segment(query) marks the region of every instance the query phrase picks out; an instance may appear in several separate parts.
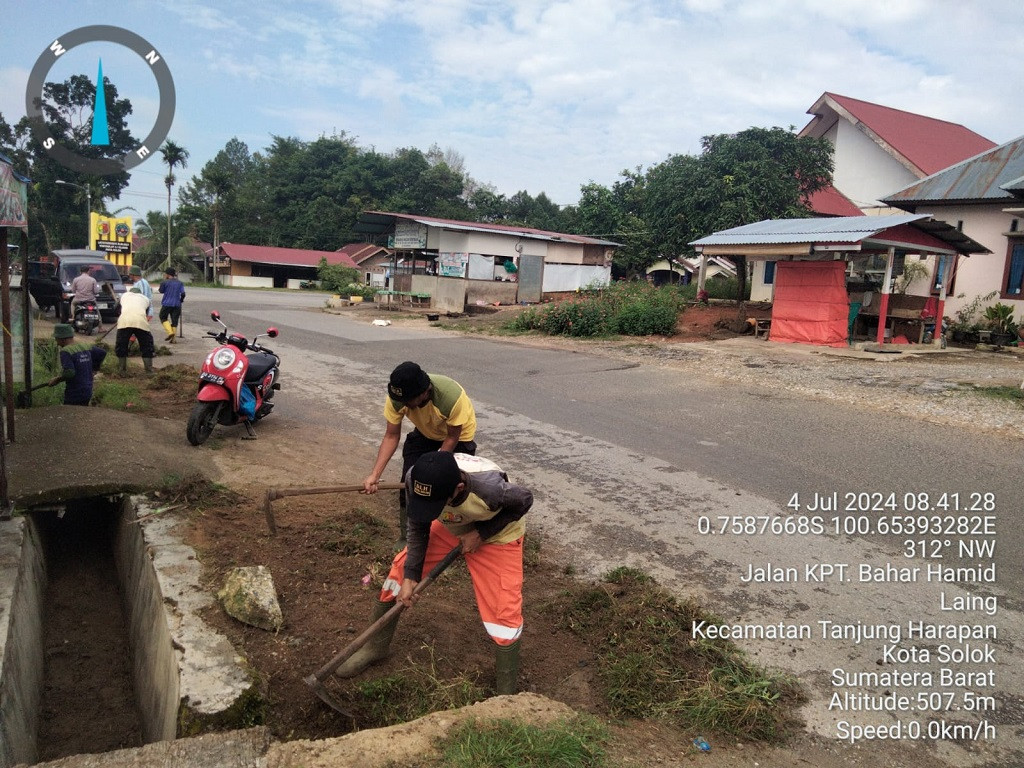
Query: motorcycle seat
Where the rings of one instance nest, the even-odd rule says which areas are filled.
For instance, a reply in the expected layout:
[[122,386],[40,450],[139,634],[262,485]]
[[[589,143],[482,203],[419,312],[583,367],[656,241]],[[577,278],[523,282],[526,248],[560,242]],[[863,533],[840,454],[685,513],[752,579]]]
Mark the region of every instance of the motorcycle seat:
[[258,381],[264,377],[279,361],[275,356],[264,353],[254,353],[249,356],[249,366],[245,378],[246,381]]

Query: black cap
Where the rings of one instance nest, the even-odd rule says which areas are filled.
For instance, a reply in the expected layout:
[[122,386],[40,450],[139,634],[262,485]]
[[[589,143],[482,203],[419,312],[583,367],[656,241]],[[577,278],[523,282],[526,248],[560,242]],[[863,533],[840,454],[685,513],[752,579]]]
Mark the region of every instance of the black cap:
[[423,454],[410,469],[406,482],[407,490],[407,512],[409,519],[418,522],[430,522],[438,517],[448,501],[454,494],[457,486],[462,480],[462,475],[453,453],[440,451]]
[[400,364],[392,371],[388,386],[388,394],[397,401],[404,403],[411,401],[427,390],[431,383],[429,377],[417,363],[407,361]]

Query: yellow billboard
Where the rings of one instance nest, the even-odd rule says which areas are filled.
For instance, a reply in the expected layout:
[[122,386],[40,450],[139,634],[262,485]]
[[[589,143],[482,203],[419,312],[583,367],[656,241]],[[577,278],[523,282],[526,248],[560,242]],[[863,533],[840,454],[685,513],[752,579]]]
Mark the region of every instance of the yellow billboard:
[[131,231],[132,221],[131,217],[119,218],[109,217],[93,212],[90,216],[90,245],[92,249],[106,252],[108,260],[118,266],[127,268],[132,265],[132,238]]

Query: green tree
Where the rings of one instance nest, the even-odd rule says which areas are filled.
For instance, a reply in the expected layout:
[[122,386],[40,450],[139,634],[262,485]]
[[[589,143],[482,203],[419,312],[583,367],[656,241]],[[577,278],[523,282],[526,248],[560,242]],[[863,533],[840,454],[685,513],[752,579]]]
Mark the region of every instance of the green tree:
[[192,257],[199,254],[200,250],[194,239],[187,235],[172,235],[171,256],[168,261],[166,249],[167,245],[168,221],[165,214],[159,211],[149,211],[144,218],[136,219],[134,225],[134,233],[143,240],[143,245],[133,254],[133,261],[142,268],[144,272],[156,271],[172,266],[180,272],[191,272],[196,268]]
[[171,264],[173,251],[172,246],[172,222],[171,211],[172,189],[175,182],[174,169],[178,167],[185,168],[189,157],[189,151],[183,147],[168,139],[159,150],[164,162],[167,166],[168,172],[164,180],[168,190],[167,203],[167,254],[165,267]]
[[[677,255],[690,251],[689,242],[716,231],[766,219],[804,217],[812,215],[808,202],[810,195],[830,184],[833,167],[831,143],[824,139],[798,137],[793,130],[752,128],[739,133],[704,136],[700,156],[673,156],[647,173],[646,219],[651,231],[658,233],[654,246],[666,255]],[[740,297],[746,290],[746,259],[736,258]]]
[[582,187],[580,200],[575,209],[571,232],[610,240],[620,244],[613,257],[613,271],[616,276],[630,277],[644,272],[657,257],[650,245],[649,226],[644,217],[644,205],[646,198],[646,178],[639,168],[635,170],[625,170],[621,173],[622,179],[609,188],[592,182]]
[[[29,218],[29,247],[31,252],[38,253],[56,248],[85,245],[87,238],[86,195],[71,184],[90,189],[93,210],[104,210],[104,199],[115,199],[127,185],[131,176],[126,172],[96,176],[74,171],[58,164],[35,138],[29,118],[24,116],[11,125],[0,114],[0,150],[12,159],[17,170],[32,179],[28,194]],[[130,100],[119,98],[116,86],[105,76],[103,90],[107,114],[110,144],[103,146],[91,145],[91,118],[96,92],[95,84],[87,75],[73,75],[65,81],[45,83],[39,104],[49,133],[62,146],[79,156],[91,158],[119,158],[139,144],[128,129],[127,118],[133,110]],[[69,185],[56,185],[58,179],[66,181]]]

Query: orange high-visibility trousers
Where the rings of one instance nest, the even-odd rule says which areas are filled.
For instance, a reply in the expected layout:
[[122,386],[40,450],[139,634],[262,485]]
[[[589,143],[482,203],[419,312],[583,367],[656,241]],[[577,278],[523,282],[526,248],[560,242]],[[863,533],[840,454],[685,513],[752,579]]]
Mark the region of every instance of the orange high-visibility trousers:
[[[497,645],[510,645],[519,639],[523,626],[522,605],[523,561],[522,552],[523,538],[504,544],[483,544],[474,552],[463,555],[472,580],[480,617],[489,636]],[[460,541],[436,519],[431,525],[429,541],[423,567],[425,575]],[[403,578],[407,549],[403,549],[395,557],[379,598],[383,602],[393,602],[399,593]]]

